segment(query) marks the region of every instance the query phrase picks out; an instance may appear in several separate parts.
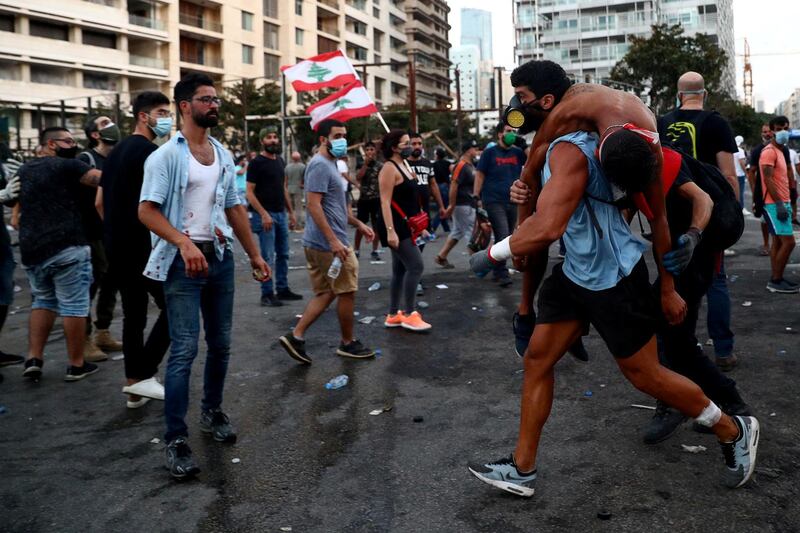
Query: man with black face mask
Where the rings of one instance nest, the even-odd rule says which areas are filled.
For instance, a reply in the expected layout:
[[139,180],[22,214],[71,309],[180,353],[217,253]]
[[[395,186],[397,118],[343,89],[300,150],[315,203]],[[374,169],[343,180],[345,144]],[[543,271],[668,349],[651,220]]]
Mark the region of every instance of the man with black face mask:
[[42,157],[28,162],[19,169],[21,188],[19,201],[21,209],[19,242],[22,262],[31,287],[33,299],[29,330],[29,351],[23,373],[26,378],[37,379],[42,375],[44,348],[57,315],[62,317],[69,361],[64,381],[77,381],[97,371],[97,366],[84,360],[84,349],[86,321],[90,309],[89,288],[92,277],[90,253],[79,206],[82,188],[96,189],[102,172],[76,159],[77,143],[66,128],[55,127],[46,129],[41,133]]
[[260,131],[262,146],[262,152],[250,162],[247,174],[247,199],[252,215],[250,221],[252,231],[260,243],[261,255],[275,272],[275,292],[273,292],[273,279],[262,281],[261,306],[279,307],[283,305],[282,301],[293,301],[302,299],[301,295],[292,292],[288,286],[289,229],[294,229],[296,221],[288,189],[288,178],[285,172],[285,164],[281,156],[282,149],[277,127],[269,125]]
[[[102,221],[95,206],[97,191],[88,188],[81,193],[80,206],[85,232],[91,249],[93,281],[90,290],[90,303],[97,296],[96,320],[94,324],[97,330],[93,339],[91,313],[87,323],[87,334],[84,352],[85,358],[92,363],[108,359],[106,352],[122,350],[122,343],[113,338],[109,330],[116,302],[117,289],[112,280],[107,274],[109,265],[103,242],[103,230]],[[120,128],[107,116],[103,115],[89,117],[84,128],[88,149],[77,156],[78,159],[102,172],[107,158],[120,139]]]

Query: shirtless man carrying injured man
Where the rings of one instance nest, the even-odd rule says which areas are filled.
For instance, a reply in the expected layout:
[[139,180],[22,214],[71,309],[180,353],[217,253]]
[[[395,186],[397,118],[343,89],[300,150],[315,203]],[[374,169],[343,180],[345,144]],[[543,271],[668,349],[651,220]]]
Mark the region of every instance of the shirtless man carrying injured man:
[[[596,139],[584,130],[560,136],[547,149],[536,213],[526,218],[513,235],[470,258],[471,267],[477,272],[487,270],[495,261],[544,253],[552,242],[563,236],[567,251],[563,264],[557,265],[542,287],[539,297],[539,318],[524,359],[525,369],[518,440],[515,450],[509,457],[485,464],[470,464],[470,471],[484,482],[520,496],[533,496],[536,477],[536,455],[543,425],[549,416],[553,398],[555,365],[588,324],[593,325],[605,342],[626,378],[640,390],[670,405],[713,431],[720,441],[725,459],[724,482],[731,488],[742,486],[751,476],[755,466],[759,432],[759,422],[753,417],[725,415],[692,381],[661,366],[658,361],[655,334],[658,316],[642,254],[647,245],[635,237],[613,201],[612,189],[595,154],[598,147]],[[638,136],[627,136],[619,148],[641,154],[645,141]],[[533,99],[550,108],[560,95],[534,92]],[[645,180],[649,189],[656,180],[660,189],[660,178]],[[551,63],[548,67],[557,73],[560,68]],[[663,191],[659,190],[661,205],[663,211]]]

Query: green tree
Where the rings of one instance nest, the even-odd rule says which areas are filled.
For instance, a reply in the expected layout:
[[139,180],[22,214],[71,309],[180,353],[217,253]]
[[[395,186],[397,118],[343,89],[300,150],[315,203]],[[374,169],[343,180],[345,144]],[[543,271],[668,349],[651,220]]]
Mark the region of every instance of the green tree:
[[758,145],[761,141],[760,133],[762,124],[768,123],[774,115],[766,113],[761,113],[757,112],[751,107],[743,104],[724,95],[719,95],[711,94],[707,103],[707,108],[717,110],[722,116],[728,120],[735,135],[742,135],[746,145],[752,147]]
[[231,148],[236,147],[244,151],[258,149],[261,141],[258,137],[258,130],[271,121],[248,121],[249,138],[244,140],[244,120],[246,115],[272,115],[280,113],[280,86],[274,83],[265,83],[259,86],[252,80],[242,80],[224,88],[222,96],[223,102],[220,108],[220,124],[213,134],[221,139]]
[[640,86],[651,86],[650,95],[652,104],[657,114],[663,114],[673,107],[677,91],[676,85],[679,76],[688,71],[696,71],[703,75],[707,90],[713,94],[721,93],[721,77],[728,60],[726,53],[713,42],[707,35],[699,34],[694,37],[685,36],[682,25],[653,25],[651,37],[631,37],[631,46],[626,55],[615,65],[610,74],[610,79]]

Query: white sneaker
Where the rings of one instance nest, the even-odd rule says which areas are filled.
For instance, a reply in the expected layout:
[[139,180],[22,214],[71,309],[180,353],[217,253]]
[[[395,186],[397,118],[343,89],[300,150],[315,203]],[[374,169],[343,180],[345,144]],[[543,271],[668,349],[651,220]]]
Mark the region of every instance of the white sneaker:
[[742,209],[742,214],[745,216],[749,216],[753,214],[748,210],[745,208]]
[[137,401],[132,401],[129,399],[126,404],[128,409],[136,409],[141,407],[147,404],[151,399],[146,397],[142,397]]
[[122,388],[122,392],[126,394],[130,394],[163,401],[165,396],[164,386],[154,377],[150,378]]

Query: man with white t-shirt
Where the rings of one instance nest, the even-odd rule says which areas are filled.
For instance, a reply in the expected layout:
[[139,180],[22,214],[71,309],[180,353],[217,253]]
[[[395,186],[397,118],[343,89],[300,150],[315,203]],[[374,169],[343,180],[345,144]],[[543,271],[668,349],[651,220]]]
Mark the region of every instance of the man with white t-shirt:
[[739,202],[742,208],[742,211],[745,216],[752,214],[745,208],[744,199],[744,195],[746,176],[747,156],[742,146],[743,138],[741,135],[736,135],[735,140],[738,151],[734,155],[734,164],[737,178],[739,185]]
[[174,87],[174,98],[182,119],[181,131],[149,156],[146,162],[138,212],[140,220],[151,232],[152,250],[144,272],[144,276],[163,282],[171,343],[165,378],[166,465],[173,477],[179,479],[196,475],[199,471],[187,443],[188,429],[185,420],[189,402],[189,381],[192,364],[197,355],[202,313],[207,349],[204,378],[204,395],[201,403],[200,430],[220,442],[236,442],[236,434],[221,406],[230,350],[234,289],[233,233],[249,256],[254,278],[260,281],[270,278],[271,273],[252,236],[247,214],[236,189],[234,164],[228,151],[215,139],[209,136],[208,129],[217,125],[220,102],[210,77],[202,74],[188,74]]

